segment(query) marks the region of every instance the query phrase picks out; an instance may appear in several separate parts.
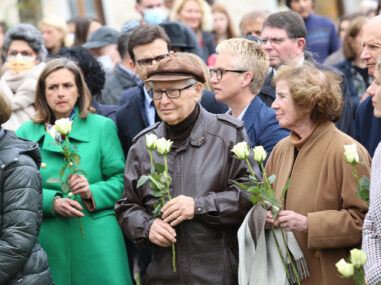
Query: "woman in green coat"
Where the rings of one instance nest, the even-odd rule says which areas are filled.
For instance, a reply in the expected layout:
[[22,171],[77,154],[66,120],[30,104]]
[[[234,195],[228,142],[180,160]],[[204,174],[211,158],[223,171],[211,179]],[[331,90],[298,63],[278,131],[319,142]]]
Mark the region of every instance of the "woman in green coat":
[[[56,285],[109,284],[107,285],[132,284],[129,272],[127,256],[122,233],[116,221],[113,208],[116,201],[121,197],[123,186],[124,155],[118,139],[115,125],[111,120],[92,113],[91,97],[79,69],[73,62],[66,59],[55,59],[48,63],[40,76],[36,92],[36,118],[22,125],[16,132],[18,136],[38,143],[41,149],[42,163],[41,173],[43,182],[43,221],[39,237],[39,241],[47,253],[50,267]],[[70,118],[73,127],[67,137],[81,159],[79,168],[87,174],[69,175],[69,191],[65,193],[61,188],[61,183],[48,183],[47,179],[60,176],[60,172],[65,163],[62,149],[46,131],[55,121],[63,118]],[[66,177],[68,171],[67,167],[62,177]]]

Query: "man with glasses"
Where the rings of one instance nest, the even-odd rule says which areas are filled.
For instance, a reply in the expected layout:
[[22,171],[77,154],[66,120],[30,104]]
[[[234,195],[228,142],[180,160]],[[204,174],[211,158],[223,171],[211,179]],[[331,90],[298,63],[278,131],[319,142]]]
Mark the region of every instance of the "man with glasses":
[[214,87],[216,99],[230,107],[230,112],[232,116],[244,121],[245,127],[252,147],[262,145],[269,154],[278,141],[289,135],[289,130],[281,129],[275,116],[275,111],[265,105],[260,98],[256,96],[265,79],[268,69],[268,56],[256,42],[246,39],[237,39],[224,40],[217,46],[216,50],[218,53],[214,69],[210,69],[211,81]]
[[[234,184],[231,180],[246,181],[247,172],[245,162],[234,158],[230,150],[236,143],[248,140],[242,122],[226,114],[214,115],[204,110],[198,102],[202,94],[202,84],[205,80],[203,69],[184,58],[175,57],[165,59],[149,69],[147,81],[150,85],[150,93],[158,114],[163,121],[146,129],[134,138],[134,142],[128,154],[125,172],[125,190],[122,197],[115,205],[116,216],[124,233],[138,245],[152,245],[152,260],[144,278],[144,284],[237,284],[237,230],[252,205],[249,198],[249,193]],[[154,205],[159,198],[155,198],[148,182],[139,187],[135,187],[140,176],[148,174],[150,170],[150,155],[145,143],[147,133],[173,140],[171,151],[167,154],[167,165],[172,179],[169,191],[172,199],[165,204],[159,218],[153,215]],[[163,157],[154,150],[152,159],[156,162],[163,163]],[[172,270],[173,255],[171,244],[175,244],[175,257],[176,271]],[[256,172],[260,169],[250,158]]]
[[293,11],[285,11],[270,14],[263,24],[261,37],[262,47],[268,54],[271,68],[258,95],[266,105],[270,107],[275,98],[275,87],[272,83],[272,79],[277,69],[284,64],[292,64],[299,65],[307,61],[314,65],[318,68],[324,70],[330,70],[336,72],[342,81],[341,86],[344,104],[342,111],[340,120],[335,124],[339,129],[349,135],[353,135],[353,119],[347,87],[344,76],[338,71],[314,61],[311,54],[305,50],[306,44],[306,32],[305,25],[301,16]]

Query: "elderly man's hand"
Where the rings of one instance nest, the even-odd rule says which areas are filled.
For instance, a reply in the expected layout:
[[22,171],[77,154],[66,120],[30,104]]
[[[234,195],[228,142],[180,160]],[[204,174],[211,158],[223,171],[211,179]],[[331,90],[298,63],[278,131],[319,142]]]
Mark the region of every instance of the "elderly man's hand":
[[149,240],[153,243],[162,247],[167,247],[171,246],[171,244],[176,242],[176,233],[174,229],[167,223],[163,221],[159,218],[157,218],[153,223],[150,229],[149,236]]
[[181,195],[167,202],[162,209],[162,217],[165,222],[170,223],[171,226],[175,226],[179,224],[185,220],[189,220],[193,219],[194,215],[194,210],[195,204],[193,198]]

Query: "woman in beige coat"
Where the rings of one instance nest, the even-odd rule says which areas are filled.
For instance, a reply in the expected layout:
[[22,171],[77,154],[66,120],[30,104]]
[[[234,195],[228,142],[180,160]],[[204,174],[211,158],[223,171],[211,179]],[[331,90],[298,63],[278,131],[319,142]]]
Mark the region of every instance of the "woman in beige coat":
[[8,121],[3,124],[4,129],[16,130],[23,123],[31,119],[34,114],[34,99],[37,80],[44,66],[43,61],[47,53],[43,40],[42,35],[36,28],[29,24],[20,23],[9,29],[4,38],[4,50],[6,57],[6,70],[0,81],[0,92],[10,103],[12,111],[12,115]]
[[279,199],[286,182],[290,179],[289,187],[284,200],[283,209],[276,220],[268,213],[267,223],[282,227],[287,231],[293,232],[306,259],[310,273],[310,277],[304,280],[302,284],[322,285],[335,284],[353,284],[352,280],[339,278],[335,265],[340,258],[347,257],[349,249],[360,246],[363,220],[367,210],[367,205],[356,196],[357,183],[352,174],[352,166],[345,161],[344,152],[344,145],[355,144],[361,161],[366,164],[358,167],[359,176],[369,176],[370,158],[365,148],[350,137],[338,130],[333,123],[339,119],[342,105],[342,98],[339,84],[334,76],[326,71],[321,71],[312,66],[305,65],[300,67],[286,66],[278,70],[275,78],[277,99],[272,103],[272,108],[276,110],[276,116],[281,127],[291,129],[291,134],[276,145],[266,165],[266,171],[268,175],[275,174],[277,178],[273,185]]

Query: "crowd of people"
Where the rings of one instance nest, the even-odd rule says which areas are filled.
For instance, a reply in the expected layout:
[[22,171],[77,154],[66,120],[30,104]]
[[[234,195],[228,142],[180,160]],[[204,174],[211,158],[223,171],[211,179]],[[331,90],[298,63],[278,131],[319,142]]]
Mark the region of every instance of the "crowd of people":
[[[236,32],[229,10],[222,4],[209,5],[205,0],[136,0],[135,8],[142,19],[126,21],[118,31],[91,17],[78,17],[67,20],[50,15],[34,25],[22,22],[0,32],[0,284],[116,284],[281,284],[294,284],[282,268],[275,268],[269,253],[274,245],[266,238],[267,250],[259,240],[273,229],[282,229],[294,240],[305,266],[300,284],[353,284],[351,279],[341,279],[334,264],[347,256],[352,248],[363,248],[368,258],[364,267],[367,284],[381,284],[381,187],[380,182],[381,142],[381,17],[378,9],[341,16],[337,29],[332,20],[315,13],[313,0],[286,0],[287,10],[273,13],[253,9],[243,16]],[[257,197],[244,189],[254,181],[267,180],[273,173],[271,187],[282,206],[277,214],[269,210],[254,211]],[[345,160],[344,149],[348,144],[356,148],[358,177],[370,177],[370,203],[357,196],[358,183],[353,174],[353,165]],[[261,145],[268,155],[260,162],[252,154],[241,161],[231,150],[240,142],[246,142],[250,149]]]

